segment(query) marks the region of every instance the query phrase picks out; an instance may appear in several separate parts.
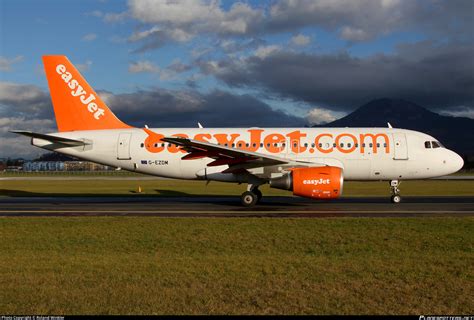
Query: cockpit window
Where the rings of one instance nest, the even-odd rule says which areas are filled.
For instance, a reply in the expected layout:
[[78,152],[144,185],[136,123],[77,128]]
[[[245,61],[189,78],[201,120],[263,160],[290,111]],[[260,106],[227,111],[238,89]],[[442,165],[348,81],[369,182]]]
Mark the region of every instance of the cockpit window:
[[425,148],[431,148],[431,144],[430,141],[425,141]]
[[434,141],[432,141],[432,148],[439,148],[442,146],[438,143],[440,142]]

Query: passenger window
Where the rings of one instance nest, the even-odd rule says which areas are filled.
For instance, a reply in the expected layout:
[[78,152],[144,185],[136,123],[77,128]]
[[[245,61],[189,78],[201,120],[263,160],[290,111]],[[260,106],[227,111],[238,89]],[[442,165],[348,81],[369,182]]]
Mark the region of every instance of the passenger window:
[[384,143],[383,146],[386,147],[387,147],[387,143]]
[[282,143],[282,144],[283,149],[286,145],[285,143]]
[[238,145],[239,148],[243,146],[242,145],[240,142]]
[[376,144],[377,148],[380,148],[380,143],[378,143]]
[[156,142],[154,145],[155,148],[159,146],[158,145]]
[[371,143],[369,143],[369,147],[372,148],[373,146],[373,144]]
[[308,143],[304,143],[304,147],[308,147]]
[[232,147],[234,148],[235,147],[235,143],[232,143]]
[[347,146],[349,149],[351,147],[351,143],[348,143]]
[[364,143],[362,143],[362,147],[366,147],[366,144]]
[[340,147],[343,148],[344,147],[344,143],[340,143]]
[[143,148],[144,147],[144,143],[141,143],[140,147]]
[[295,149],[298,145],[296,144],[298,143],[295,143],[293,145]]
[[249,143],[246,143],[246,147],[249,147]]
[[164,147],[165,147],[165,143],[162,143],[161,146]]
[[336,143],[333,143],[333,147],[336,147],[337,146]]
[[263,147],[263,143],[260,143],[260,147]]
[[253,143],[253,147],[256,147],[256,143]]
[[278,144],[276,143],[274,143],[274,147],[278,147]]
[[318,144],[320,148],[322,147],[322,143],[320,143]]
[[357,142],[355,145],[356,148],[359,146]]
[[431,144],[430,141],[425,141],[424,145],[425,143],[425,148],[431,148]]

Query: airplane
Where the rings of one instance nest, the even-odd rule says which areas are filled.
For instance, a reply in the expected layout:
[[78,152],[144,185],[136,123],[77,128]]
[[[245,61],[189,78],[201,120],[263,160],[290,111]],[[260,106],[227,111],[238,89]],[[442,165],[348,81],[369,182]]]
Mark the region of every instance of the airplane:
[[294,195],[314,199],[330,200],[342,196],[344,181],[390,181],[391,203],[398,203],[402,200],[399,187],[401,180],[423,179],[447,175],[458,171],[463,165],[463,159],[456,153],[446,148],[434,138],[424,133],[390,127],[378,128],[204,128],[201,124],[196,128],[138,128],[128,125],[117,118],[73,65],[66,56],[50,55],[42,57],[52,100],[58,131],[47,134],[17,130],[12,132],[30,137],[31,145],[82,159],[139,173],[175,179],[218,181],[247,184],[247,190],[241,196],[242,206],[250,207],[260,202],[263,193],[258,188],[267,183],[273,188],[292,191]]

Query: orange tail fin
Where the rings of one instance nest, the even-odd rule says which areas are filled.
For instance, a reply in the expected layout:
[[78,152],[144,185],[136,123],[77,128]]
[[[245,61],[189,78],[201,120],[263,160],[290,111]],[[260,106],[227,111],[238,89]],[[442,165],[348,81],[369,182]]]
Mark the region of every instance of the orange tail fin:
[[67,58],[64,56],[43,56],[43,62],[49,87],[59,132],[66,131],[89,130],[131,128],[129,126],[118,119],[96,93]]

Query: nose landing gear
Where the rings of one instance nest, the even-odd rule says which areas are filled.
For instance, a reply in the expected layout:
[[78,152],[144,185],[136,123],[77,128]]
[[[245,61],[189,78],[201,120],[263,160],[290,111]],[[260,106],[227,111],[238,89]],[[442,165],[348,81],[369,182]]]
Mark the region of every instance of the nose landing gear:
[[397,180],[391,180],[390,182],[391,194],[392,194],[391,198],[391,202],[394,203],[400,203],[402,199],[401,195],[400,197],[400,192],[399,185],[402,183]]

